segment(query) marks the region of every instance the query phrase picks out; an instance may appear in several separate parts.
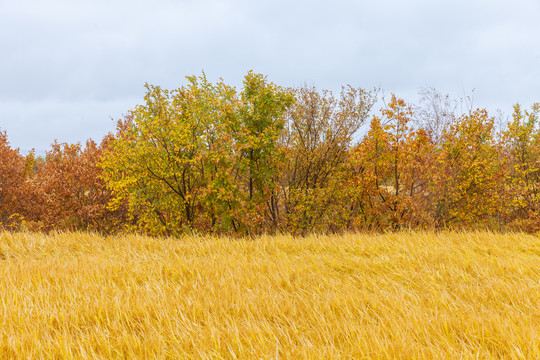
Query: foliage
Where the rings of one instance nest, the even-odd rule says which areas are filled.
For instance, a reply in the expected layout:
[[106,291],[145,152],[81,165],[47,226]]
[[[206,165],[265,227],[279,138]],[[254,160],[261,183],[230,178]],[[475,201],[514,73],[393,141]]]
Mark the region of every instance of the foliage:
[[281,189],[283,196],[283,216],[288,231],[304,233],[311,231],[339,230],[347,226],[350,219],[349,212],[348,188],[342,187],[347,177],[345,165],[354,136],[367,117],[374,102],[373,94],[362,89],[355,89],[349,86],[343,89],[338,99],[329,91],[318,92],[315,88],[303,87],[295,91],[296,101],[287,114],[287,121],[281,141],[286,155],[286,161],[282,172]]
[[102,162],[104,177],[115,194],[117,201],[128,200],[131,216],[138,216],[138,225],[141,230],[153,234],[179,234],[186,231],[235,232],[245,233],[264,229],[266,219],[262,212],[275,187],[275,174],[279,157],[277,150],[277,142],[283,123],[282,115],[292,101],[292,97],[285,91],[268,81],[264,77],[249,72],[245,78],[243,91],[238,97],[236,90],[221,81],[214,85],[207,81],[206,77],[188,77],[189,84],[173,91],[163,90],[159,87],[147,85],[146,104],[138,106],[131,114],[131,118],[117,133],[117,139],[113,141]]
[[354,205],[357,209],[356,227],[365,228],[396,228],[404,226],[419,226],[425,223],[423,208],[425,193],[431,170],[433,148],[427,133],[422,129],[414,130],[409,126],[413,115],[412,108],[392,94],[391,99],[385,108],[381,110],[382,118],[374,116],[367,134],[359,145],[354,149],[350,164],[353,182],[357,190]]
[[502,210],[503,201],[502,197],[503,191],[502,185],[504,164],[495,141],[494,124],[494,119],[489,117],[487,111],[478,109],[466,115],[462,115],[456,122],[443,132],[441,147],[437,155],[437,170],[433,177],[430,190],[434,207],[434,217],[437,225],[452,225],[469,226],[488,223],[492,219],[497,219]]
[[[262,75],[248,72],[239,91],[222,80],[210,83],[204,75],[187,77],[187,84],[173,91],[147,84],[144,103],[135,107],[99,145],[90,139],[85,145],[54,142],[45,158],[36,158],[32,152],[25,157],[10,147],[5,132],[0,132],[0,227],[7,229],[52,230],[88,230],[106,233],[131,231],[154,235],[180,236],[187,233],[241,235],[268,233],[333,233],[347,231],[383,231],[407,228],[489,228],[540,231],[540,103],[524,111],[518,103],[508,125],[499,122],[484,109],[473,110],[471,97],[464,100],[468,113],[456,115],[458,102],[432,88],[421,89],[419,104],[411,105],[393,94],[377,115],[369,114],[377,99],[374,92],[345,86],[339,95],[309,87],[293,89],[279,87]],[[371,122],[365,134],[359,131],[369,118]]]
[[110,211],[107,207],[112,198],[111,193],[107,188],[105,182],[101,177],[101,170],[97,165],[103,151],[111,139],[106,136],[100,145],[89,139],[84,147],[80,144],[60,144],[56,142],[51,145],[51,150],[47,152],[45,160],[38,168],[36,176],[45,211],[40,212],[44,229],[94,230],[100,232],[111,232],[120,227],[124,219],[122,207],[114,211]]
[[507,160],[507,177],[505,181],[509,199],[507,209],[510,219],[517,225],[521,222],[525,222],[521,227],[536,231],[540,230],[540,131],[538,127],[538,118],[540,111],[540,103],[535,103],[530,110],[523,111],[518,103],[514,107],[513,120],[508,124],[508,128],[503,134],[503,138]]
[[5,130],[0,132],[0,228],[15,228],[19,226],[27,220],[33,220],[35,212],[36,201],[32,197],[33,188],[30,177],[32,168],[34,161],[34,154],[30,153],[26,158],[20,154],[18,149],[12,149],[9,144]]

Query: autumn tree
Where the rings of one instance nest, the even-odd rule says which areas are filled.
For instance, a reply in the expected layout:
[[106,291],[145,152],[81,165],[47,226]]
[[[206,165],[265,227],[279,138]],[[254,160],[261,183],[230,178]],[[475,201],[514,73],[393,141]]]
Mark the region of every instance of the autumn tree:
[[417,225],[425,223],[428,217],[424,210],[426,190],[432,168],[432,158],[433,148],[428,135],[423,129],[414,130],[411,126],[413,115],[412,107],[407,105],[404,100],[397,98],[393,93],[390,102],[381,111],[381,117],[373,116],[368,132],[360,144],[354,149],[350,164],[351,179],[356,183],[355,206],[357,210],[357,226],[372,228],[394,228],[406,225]]
[[512,121],[508,124],[507,129],[503,134],[504,150],[507,157],[507,176],[505,180],[509,200],[506,204],[510,220],[517,226],[531,231],[540,229],[540,208],[539,204],[540,198],[540,131],[538,127],[538,118],[540,111],[540,103],[536,103],[528,110],[523,110],[519,104],[515,104]]
[[348,226],[349,216],[349,202],[347,190],[344,186],[347,178],[345,163],[355,135],[366,119],[375,99],[373,92],[347,86],[342,89],[341,93],[337,98],[332,92],[326,91],[319,92],[314,88],[303,87],[295,90],[295,103],[287,113],[287,120],[281,142],[287,156],[282,172],[281,191],[283,202],[282,220],[289,231],[304,233],[310,231],[335,231]]
[[285,123],[284,114],[293,102],[293,96],[288,91],[268,82],[262,75],[249,72],[245,78],[243,91],[241,95],[241,105],[239,109],[239,131],[235,134],[237,146],[241,156],[239,165],[240,179],[245,178],[244,183],[247,188],[245,201],[246,209],[242,222],[245,228],[252,227],[256,225],[268,231],[276,228],[278,215],[278,207],[276,191],[279,179],[278,166],[283,160],[283,150],[277,146]]
[[5,130],[0,132],[0,228],[15,227],[20,225],[22,221],[35,219],[36,209],[36,199],[32,198],[33,191],[31,175],[34,159],[33,153],[30,153],[26,158],[20,154],[18,149],[14,149],[10,147]]
[[366,134],[357,134],[367,120],[375,99],[376,93],[347,86],[339,94],[308,87],[289,89],[277,86],[262,75],[248,72],[239,90],[222,82],[212,83],[204,75],[187,77],[187,84],[172,91],[148,84],[143,104],[136,106],[100,144],[90,140],[83,144],[54,143],[43,159],[36,159],[32,153],[25,157],[9,146],[5,132],[0,132],[0,228],[7,229],[118,231],[135,231],[153,235],[175,236],[188,233],[204,233],[249,235],[280,232],[299,234],[361,230],[375,231],[405,228],[463,228],[488,227],[538,231],[540,227],[540,103],[525,111],[516,104],[512,121],[496,129],[495,119],[482,109],[473,110],[471,97],[464,100],[468,112],[460,116],[456,115],[457,102],[431,88],[423,89],[419,106],[412,106],[393,94],[377,115],[372,116]]
[[128,200],[131,215],[137,213],[139,229],[154,234],[177,234],[193,231],[216,232],[250,232],[254,227],[251,223],[259,225],[259,232],[265,220],[265,208],[275,186],[274,182],[276,165],[279,157],[276,151],[277,140],[283,125],[282,114],[293,100],[285,91],[269,82],[262,76],[250,72],[245,76],[243,92],[239,94],[222,81],[212,85],[205,77],[187,77],[189,84],[173,91],[164,90],[157,86],[147,85],[145,104],[138,106],[131,113],[132,118],[117,135],[103,161],[104,177],[118,199]]
[[101,164],[104,170],[104,177],[115,194],[116,198],[115,204],[124,199],[128,201],[130,214],[137,214],[139,229],[152,234],[174,234],[193,228],[199,217],[198,209],[202,209],[203,190],[207,185],[207,177],[205,172],[212,160],[205,150],[213,147],[214,140],[212,118],[219,124],[226,115],[218,103],[233,106],[229,90],[220,85],[212,87],[203,76],[200,82],[197,78],[191,77],[189,86],[173,91],[164,90],[157,86],[147,85],[145,104],[137,106],[133,111],[126,127],[117,131],[116,138]]
[[419,90],[420,100],[418,105],[414,106],[414,126],[424,130],[429,137],[431,143],[436,144],[440,142],[444,131],[454,122],[456,118],[455,114],[458,105],[458,101],[452,99],[448,94],[444,95],[433,87],[426,87]]
[[108,135],[99,145],[92,140],[88,140],[84,147],[80,143],[74,144],[61,143],[54,142],[37,172],[37,180],[45,208],[40,215],[45,229],[78,230],[93,230],[101,232],[110,232],[119,229],[124,219],[123,215],[124,209],[120,207],[114,211],[107,209],[112,196],[101,176],[101,170],[98,166],[103,151],[111,139]]
[[477,109],[469,114],[463,115],[453,124],[443,132],[441,148],[437,155],[436,171],[432,179],[430,193],[432,197],[430,202],[434,208],[434,218],[438,226],[448,225],[477,226],[482,224],[487,225],[501,214],[501,187],[503,179],[503,163],[495,141],[494,120],[484,109]]

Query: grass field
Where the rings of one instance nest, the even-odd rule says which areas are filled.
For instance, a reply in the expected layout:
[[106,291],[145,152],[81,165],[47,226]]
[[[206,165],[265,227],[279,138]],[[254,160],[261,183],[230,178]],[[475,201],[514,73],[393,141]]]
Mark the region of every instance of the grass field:
[[479,233],[404,233],[381,235],[311,236],[307,238],[265,237],[253,240],[235,240],[212,238],[158,239],[135,236],[105,237],[89,234],[0,234],[0,358],[49,359],[137,359],[384,359],[388,358],[467,359],[471,358],[540,359],[540,237],[522,234],[502,235]]

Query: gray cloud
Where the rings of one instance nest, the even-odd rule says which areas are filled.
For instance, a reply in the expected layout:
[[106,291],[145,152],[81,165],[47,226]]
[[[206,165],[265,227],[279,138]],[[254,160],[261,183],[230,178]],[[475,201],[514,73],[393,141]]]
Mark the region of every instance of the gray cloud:
[[272,81],[288,86],[297,86],[306,83],[335,90],[344,84],[368,88],[379,86],[414,102],[419,87],[430,85],[459,97],[475,88],[475,105],[511,112],[511,104],[519,101],[527,105],[540,99],[540,3],[534,0],[496,1],[475,1],[383,0],[375,2],[338,0],[333,2],[311,1],[284,1],[260,2],[239,0],[219,1],[85,1],[51,0],[46,1],[0,0],[0,115],[0,128],[6,129],[13,145],[23,148],[47,148],[52,140],[75,142],[91,137],[98,139],[115,126],[110,117],[118,118],[143,99],[145,81],[171,89],[185,83],[184,76],[199,73],[203,68],[211,80],[223,79],[238,86],[248,69],[267,74]]

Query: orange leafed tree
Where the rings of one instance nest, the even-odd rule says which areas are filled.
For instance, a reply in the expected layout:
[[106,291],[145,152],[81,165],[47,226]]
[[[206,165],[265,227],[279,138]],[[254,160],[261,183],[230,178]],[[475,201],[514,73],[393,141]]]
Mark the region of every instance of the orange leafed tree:
[[19,226],[25,220],[33,220],[36,213],[36,200],[32,195],[33,191],[32,184],[30,177],[33,164],[33,153],[29,154],[26,158],[20,154],[18,149],[14,149],[10,147],[5,130],[0,132],[0,228],[6,228]]
[[118,228],[124,220],[124,208],[120,207],[114,211],[108,210],[108,205],[112,197],[111,192],[107,189],[105,181],[101,177],[101,170],[97,165],[101,157],[103,150],[109,143],[111,137],[106,137],[100,145],[89,139],[84,147],[80,144],[53,143],[51,150],[47,152],[45,160],[39,168],[37,176],[40,190],[46,210],[41,213],[41,218],[46,229],[91,230],[101,232],[110,232]]
[[429,138],[424,130],[414,130],[410,125],[413,114],[412,108],[392,94],[391,100],[381,112],[382,117],[374,116],[367,134],[359,145],[353,150],[350,165],[351,178],[357,190],[354,205],[357,209],[356,226],[371,228],[393,228],[405,226],[425,224],[428,218],[425,212],[425,197],[427,185],[432,167],[432,158],[433,148]]

